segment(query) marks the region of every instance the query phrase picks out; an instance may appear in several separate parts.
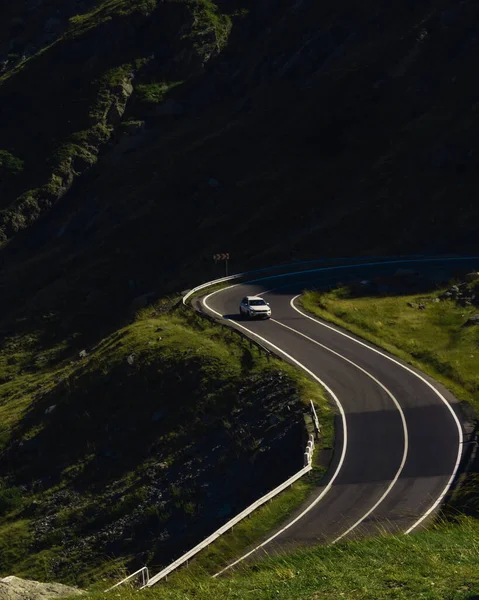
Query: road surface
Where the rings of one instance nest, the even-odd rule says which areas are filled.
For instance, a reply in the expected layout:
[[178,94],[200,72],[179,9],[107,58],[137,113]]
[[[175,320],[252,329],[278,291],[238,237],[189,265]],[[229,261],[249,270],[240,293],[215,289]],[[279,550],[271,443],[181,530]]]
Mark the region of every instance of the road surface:
[[[424,525],[440,504],[457,472],[463,449],[463,432],[457,413],[457,401],[444,387],[400,360],[348,333],[306,314],[297,297],[305,289],[325,287],[331,283],[395,272],[400,265],[358,266],[278,277],[237,284],[202,298],[203,310],[224,319],[310,374],[325,386],[337,406],[336,439],[333,460],[323,486],[278,530],[252,551],[265,550],[269,552],[292,546],[335,542],[346,537],[389,531],[408,533]],[[251,322],[238,317],[238,304],[243,295],[259,295],[271,304],[272,320]],[[421,264],[413,266],[420,271]]]

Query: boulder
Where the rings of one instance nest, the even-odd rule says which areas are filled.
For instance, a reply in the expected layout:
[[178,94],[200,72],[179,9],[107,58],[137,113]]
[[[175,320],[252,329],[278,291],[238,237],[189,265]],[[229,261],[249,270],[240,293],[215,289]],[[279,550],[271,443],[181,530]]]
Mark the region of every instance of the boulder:
[[464,325],[466,327],[475,326],[479,326],[479,313],[474,315],[473,315],[468,319]]
[[438,297],[442,300],[452,299],[452,293],[449,291],[447,291],[445,292]]
[[112,103],[106,116],[106,123],[116,126],[119,123],[125,111],[127,103],[133,91],[133,86],[129,80],[125,80],[121,83],[110,90],[113,97]]
[[37,581],[22,579],[14,576],[10,576],[5,578],[0,579],[0,600],[47,600],[55,598],[66,597],[84,594],[84,590],[56,583],[42,583]]
[[479,281],[479,272],[472,272],[467,274],[466,274],[465,278],[467,282],[472,282]]

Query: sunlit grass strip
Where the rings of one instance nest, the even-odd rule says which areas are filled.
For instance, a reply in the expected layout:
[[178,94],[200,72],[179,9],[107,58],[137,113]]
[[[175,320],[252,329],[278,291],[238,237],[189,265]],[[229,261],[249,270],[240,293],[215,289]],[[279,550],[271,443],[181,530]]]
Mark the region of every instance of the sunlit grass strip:
[[[429,600],[466,600],[479,593],[479,572],[477,560],[479,555],[479,522],[472,519],[464,518],[455,523],[442,523],[428,531],[408,536],[387,536],[293,551],[285,555],[270,557],[265,554],[252,565],[244,564],[230,576],[216,579],[191,568],[179,571],[176,576],[149,590],[139,592],[132,588],[115,590],[114,596],[123,600],[147,598],[167,600],[242,600],[246,599],[263,600],[277,599],[282,600],[378,600],[422,598]],[[95,599],[99,594],[92,594],[90,598]]]
[[[437,292],[429,294],[430,300],[425,300],[426,295],[351,298],[343,288],[327,293],[308,291],[301,297],[300,302],[307,311],[325,320],[340,326],[386,350],[427,373],[445,385],[459,398],[479,408],[479,373],[477,366],[479,355],[479,327],[462,327],[475,308],[458,306],[453,301],[431,302],[432,298],[438,296]],[[424,303],[426,309],[420,310],[410,307],[408,303]]]

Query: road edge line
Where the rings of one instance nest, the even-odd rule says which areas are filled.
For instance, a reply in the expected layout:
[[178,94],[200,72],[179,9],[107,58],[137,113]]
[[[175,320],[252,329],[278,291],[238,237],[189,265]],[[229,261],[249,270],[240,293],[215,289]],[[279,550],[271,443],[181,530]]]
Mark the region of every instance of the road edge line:
[[[258,338],[268,346],[291,361],[311,376],[315,380],[326,389],[335,402],[340,412],[343,428],[343,445],[339,462],[335,472],[325,488],[321,492],[304,511],[284,527],[266,540],[244,555],[212,576],[215,578],[231,568],[241,562],[255,552],[269,543],[293,525],[319,503],[330,490],[343,465],[346,453],[347,445],[347,429],[346,416],[343,408],[335,393],[317,376],[301,363],[293,357],[261,336],[253,332],[237,322],[236,326],[246,331],[254,337]],[[207,304],[207,300],[218,293],[230,288],[225,288],[211,293],[202,300],[202,303],[209,311],[222,318],[222,315],[213,309]]]
[[[385,492],[369,510],[349,528],[330,543],[336,543],[351,532],[365,520],[384,500],[389,494],[398,480],[402,472],[407,459],[409,443],[408,429],[404,412],[397,399],[392,393],[384,384],[365,369],[346,357],[325,345],[297,330],[276,320],[272,321],[291,331],[337,356],[355,367],[375,382],[390,398],[396,406],[400,415],[403,428],[404,440],[404,449],[402,458],[398,469]],[[290,301],[291,304],[298,296],[297,296]]]
[[[367,348],[399,366],[419,379],[431,389],[440,399],[449,411],[452,416],[457,428],[459,441],[458,446],[458,452],[453,471],[445,487],[439,496],[430,508],[409,528],[404,533],[406,536],[420,525],[440,504],[446,495],[455,479],[461,461],[463,444],[464,438],[461,424],[452,406],[439,390],[422,376],[411,368],[403,364],[394,358],[362,341],[346,333],[311,316],[299,309],[292,303],[293,309],[304,317],[309,319],[321,326],[329,329]],[[298,298],[302,294],[298,294],[293,300]]]

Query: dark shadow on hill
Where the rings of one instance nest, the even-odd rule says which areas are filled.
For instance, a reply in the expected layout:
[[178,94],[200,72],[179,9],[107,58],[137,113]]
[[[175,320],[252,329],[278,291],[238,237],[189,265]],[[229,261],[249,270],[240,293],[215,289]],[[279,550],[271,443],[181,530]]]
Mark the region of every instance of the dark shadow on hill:
[[301,404],[294,401],[294,391],[276,377],[247,376],[239,381],[228,382],[214,377],[206,382],[200,366],[194,358],[184,361],[159,363],[145,367],[130,365],[125,361],[103,374],[101,368],[74,381],[63,380],[54,390],[36,401],[15,432],[15,440],[2,452],[1,473],[14,486],[26,486],[30,493],[41,494],[42,502],[27,502],[24,514],[35,521],[35,550],[49,548],[63,531],[62,511],[71,510],[69,531],[63,535],[63,547],[73,549],[82,538],[82,560],[91,560],[83,553],[90,551],[95,555],[123,556],[132,553],[140,558],[147,547],[156,561],[167,562],[208,535],[227,520],[301,468],[304,437]]

